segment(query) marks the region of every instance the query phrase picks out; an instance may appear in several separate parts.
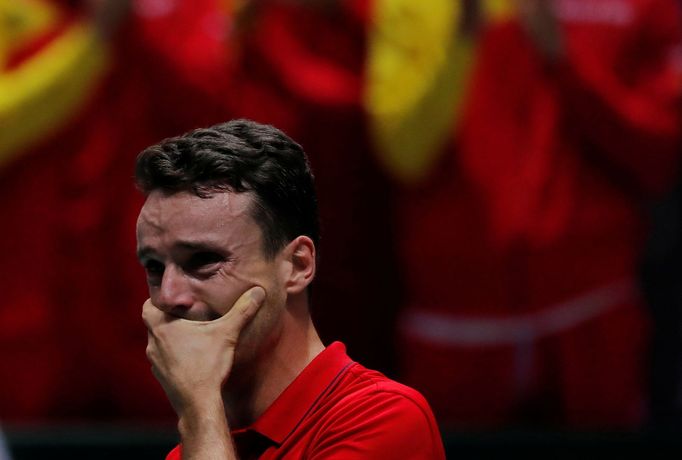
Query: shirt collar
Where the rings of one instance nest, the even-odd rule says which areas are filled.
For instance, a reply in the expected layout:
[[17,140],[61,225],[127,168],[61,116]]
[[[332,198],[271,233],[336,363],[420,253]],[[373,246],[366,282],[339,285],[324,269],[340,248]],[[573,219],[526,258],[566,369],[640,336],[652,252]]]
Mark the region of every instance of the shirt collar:
[[277,444],[282,444],[287,437],[292,433],[300,422],[332,385],[352,361],[346,354],[346,347],[340,342],[334,342],[317,355],[258,419],[249,427],[245,430],[253,430],[268,438]]

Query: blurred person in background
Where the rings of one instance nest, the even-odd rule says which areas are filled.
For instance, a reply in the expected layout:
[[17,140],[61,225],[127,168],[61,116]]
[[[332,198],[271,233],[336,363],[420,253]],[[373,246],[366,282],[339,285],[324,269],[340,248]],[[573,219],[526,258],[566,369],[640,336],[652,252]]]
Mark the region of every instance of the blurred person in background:
[[[75,419],[170,419],[171,411],[139,351],[145,344],[144,330],[139,327],[138,301],[146,290],[136,260],[125,248],[134,245],[130,233],[142,200],[130,185],[127,161],[145,145],[171,134],[243,115],[282,126],[306,145],[319,180],[325,235],[320,248],[325,261],[314,296],[331,307],[317,318],[323,337],[340,336],[354,355],[373,368],[390,370],[390,324],[397,302],[394,266],[391,262],[390,224],[387,217],[388,190],[369,150],[360,101],[368,1],[345,2],[182,0],[34,0],[1,3],[3,18],[0,50],[3,60],[1,86],[0,189],[3,255],[0,268],[6,301],[0,308],[1,342],[5,362],[0,414],[12,420]],[[377,255],[358,268],[354,254],[373,251]],[[364,317],[362,322],[354,321],[349,309]],[[103,317],[107,326],[94,326]],[[25,225],[39,219],[40,225]]]
[[87,142],[75,138],[94,138],[87,135],[67,133],[71,125],[90,125],[78,116],[88,111],[92,95],[107,77],[108,53],[101,37],[84,11],[66,2],[38,1],[23,2],[5,1],[0,3],[2,33],[0,37],[0,108],[0,162],[0,207],[3,224],[1,241],[3,256],[0,262],[0,272],[5,300],[0,308],[1,346],[3,353],[1,413],[6,419],[44,417],[59,398],[59,387],[67,369],[69,328],[61,328],[69,317],[55,299],[55,278],[60,277],[63,258],[60,241],[63,218],[69,205],[64,196],[64,165],[71,162],[77,148]]
[[[138,355],[145,342],[144,331],[138,331],[137,299],[144,293],[144,284],[127,274],[137,261],[126,249],[134,245],[128,231],[134,223],[134,215],[126,219],[125,209],[141,202],[129,183],[130,169],[122,163],[128,154],[131,158],[154,137],[146,122],[145,90],[137,73],[124,65],[126,31],[117,29],[119,21],[126,17],[127,1],[64,1],[32,0],[0,2],[0,55],[1,59],[0,88],[0,211],[2,219],[0,273],[5,300],[0,308],[0,346],[3,358],[0,412],[5,420],[16,422],[90,418],[109,419],[135,413],[139,417],[155,417],[170,412],[155,381],[147,376],[147,364]],[[141,374],[134,382],[125,378],[129,372]]]
[[[646,416],[645,360],[649,338],[649,318],[640,296],[637,275],[646,227],[645,208],[650,199],[670,185],[677,170],[680,132],[680,21],[676,0],[572,0],[508,2],[512,12],[500,2],[462,2],[460,8],[438,1],[428,9],[389,0],[380,3],[386,18],[409,12],[431,26],[419,41],[397,40],[387,44],[377,32],[371,59],[378,59],[381,44],[391,49],[369,74],[376,86],[366,99],[377,150],[390,171],[406,185],[396,210],[407,293],[399,330],[403,378],[426,394],[442,424],[459,428],[492,428],[529,423],[578,428],[630,428],[640,426]],[[380,98],[380,89],[401,79],[407,83],[397,99]],[[381,71],[403,63],[404,74],[388,75]],[[467,93],[450,84],[457,79],[466,82]],[[416,30],[403,20],[401,34]],[[424,44],[421,54],[409,47],[414,43]],[[451,46],[428,47],[428,39]],[[440,104],[447,100],[445,111],[433,110]],[[435,113],[446,114],[445,119],[426,116]],[[414,78],[420,70],[428,79]]]
[[[278,126],[305,146],[318,181],[324,235],[319,248],[325,262],[319,274],[314,295],[316,300],[330,307],[317,313],[316,322],[323,337],[341,337],[353,355],[371,367],[388,372],[392,370],[392,325],[398,303],[397,274],[393,257],[388,203],[391,189],[373,157],[366,129],[362,96],[367,25],[372,3],[365,0],[340,1],[328,0],[318,2],[271,0],[256,2],[205,0],[198,2],[175,0],[136,0],[132,4],[133,18],[145,53],[138,53],[144,68],[148,96],[154,109],[153,122],[161,136],[240,117]],[[377,255],[358,268],[354,254],[371,252]],[[363,322],[355,322],[349,309],[364,317]]]
[[[366,127],[362,95],[364,82],[368,23],[372,20],[372,2],[364,0],[287,1],[270,0],[261,2],[247,2],[240,12],[241,19],[235,33],[233,75],[224,97],[233,117],[244,117],[278,126],[305,146],[316,175],[321,205],[322,238],[319,249],[323,261],[314,292],[315,301],[325,305],[325,310],[313,312],[322,337],[340,337],[346,344],[351,354],[370,367],[389,373],[393,370],[392,333],[400,292],[398,286],[389,209],[391,190],[373,155]],[[357,264],[357,255],[373,253],[363,264]]]

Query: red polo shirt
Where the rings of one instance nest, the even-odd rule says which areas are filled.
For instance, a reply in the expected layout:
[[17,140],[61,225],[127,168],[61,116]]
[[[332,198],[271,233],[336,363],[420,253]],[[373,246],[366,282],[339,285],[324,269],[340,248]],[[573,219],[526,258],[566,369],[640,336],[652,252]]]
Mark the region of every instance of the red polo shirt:
[[[414,459],[444,459],[445,455],[439,431],[431,410],[426,401],[417,391],[393,381],[378,372],[368,369],[348,358],[343,343],[335,342],[318,355],[286,389],[252,426],[231,432],[241,459],[341,459],[345,460],[389,458]],[[167,460],[181,460],[181,450],[179,445],[167,456]]]

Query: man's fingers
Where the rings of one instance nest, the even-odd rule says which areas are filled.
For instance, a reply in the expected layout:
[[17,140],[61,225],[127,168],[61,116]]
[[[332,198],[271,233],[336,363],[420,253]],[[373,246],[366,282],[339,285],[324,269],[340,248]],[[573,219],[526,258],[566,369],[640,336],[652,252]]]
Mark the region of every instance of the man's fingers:
[[142,318],[144,323],[151,334],[155,337],[160,333],[159,327],[163,324],[169,324],[175,320],[178,320],[178,326],[187,330],[205,327],[222,329],[224,334],[225,330],[229,330],[229,334],[235,341],[243,328],[254,316],[262,304],[266,296],[265,290],[259,286],[255,286],[243,293],[224,316],[212,321],[194,321],[176,318],[170,316],[152,304],[151,299],[148,299],[144,304],[142,310]]
[[149,328],[153,326],[156,326],[162,323],[167,323],[181,318],[168,314],[156,306],[151,302],[151,299],[147,299],[143,305],[142,312],[142,318],[145,325]]
[[264,289],[259,286],[255,286],[242,294],[237,300],[231,309],[222,317],[214,322],[229,324],[232,329],[238,334],[249,321],[253,318],[265,299],[266,294]]
[[146,354],[147,358],[151,363],[153,360],[154,355],[155,351],[155,348],[154,337],[151,331],[148,331],[148,340],[146,348]]
[[164,313],[152,304],[151,299],[147,299],[144,303],[142,309],[142,318],[145,325],[149,330],[153,325],[158,324],[161,320],[164,314]]

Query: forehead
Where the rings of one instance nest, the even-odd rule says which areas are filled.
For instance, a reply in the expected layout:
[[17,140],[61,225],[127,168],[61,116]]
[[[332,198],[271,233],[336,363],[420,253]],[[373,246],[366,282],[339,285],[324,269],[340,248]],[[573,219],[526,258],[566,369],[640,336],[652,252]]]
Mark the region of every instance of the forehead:
[[138,244],[142,239],[153,237],[163,237],[177,240],[190,241],[208,237],[217,238],[250,238],[258,229],[250,213],[253,198],[250,193],[217,192],[206,198],[202,198],[187,192],[179,192],[170,194],[157,190],[149,194],[140,212],[137,223]]

